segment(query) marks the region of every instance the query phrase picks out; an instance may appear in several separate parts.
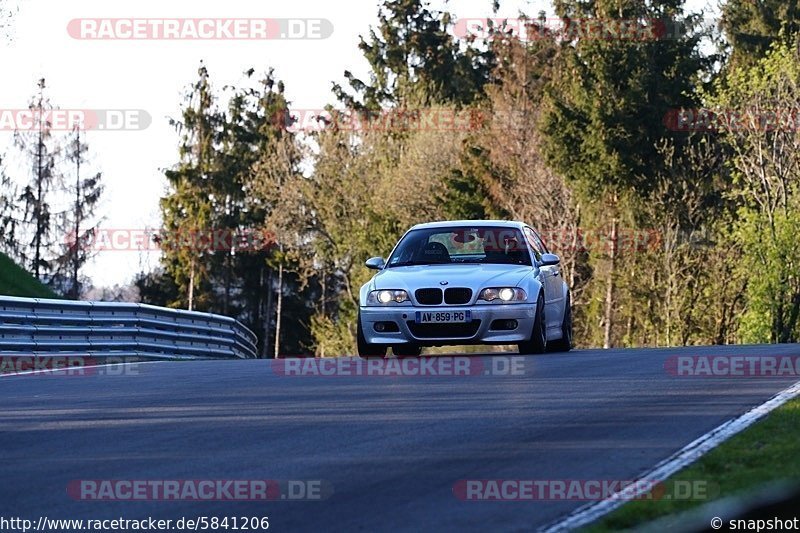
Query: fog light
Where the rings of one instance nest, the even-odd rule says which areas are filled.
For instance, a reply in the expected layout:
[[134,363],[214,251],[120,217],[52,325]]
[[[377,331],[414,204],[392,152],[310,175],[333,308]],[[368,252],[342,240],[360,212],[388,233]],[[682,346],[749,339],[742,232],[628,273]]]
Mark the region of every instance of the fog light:
[[378,321],[373,324],[373,328],[375,332],[382,333],[394,333],[399,332],[399,327],[397,323],[393,321]]
[[491,322],[490,329],[496,331],[509,331],[517,329],[518,325],[517,320],[513,319],[498,319]]

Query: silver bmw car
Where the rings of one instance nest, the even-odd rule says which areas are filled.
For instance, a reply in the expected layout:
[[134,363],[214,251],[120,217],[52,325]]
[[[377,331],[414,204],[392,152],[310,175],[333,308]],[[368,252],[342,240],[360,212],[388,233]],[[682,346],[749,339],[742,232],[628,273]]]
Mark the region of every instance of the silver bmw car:
[[394,355],[409,356],[419,355],[423,346],[482,344],[517,344],[521,353],[528,354],[570,350],[572,345],[572,323],[569,288],[561,276],[558,256],[550,253],[537,233],[523,222],[466,220],[428,223],[414,226],[398,242],[388,258],[374,257],[366,261],[367,268],[379,270],[369,282],[361,287],[357,329],[358,353],[363,357],[384,357],[391,346]]

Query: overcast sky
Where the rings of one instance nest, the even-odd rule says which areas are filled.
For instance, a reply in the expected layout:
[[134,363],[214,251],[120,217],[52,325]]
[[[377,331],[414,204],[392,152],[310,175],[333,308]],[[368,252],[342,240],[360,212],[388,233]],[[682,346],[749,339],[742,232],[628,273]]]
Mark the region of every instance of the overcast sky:
[[[217,87],[244,82],[243,70],[252,67],[261,73],[273,66],[277,77],[285,82],[287,97],[295,108],[319,109],[332,102],[331,81],[342,81],[342,72],[348,68],[360,77],[366,76],[366,63],[357,48],[358,38],[377,22],[377,3],[364,0],[296,0],[291,2],[239,0],[214,1],[192,0],[139,0],[135,2],[99,0],[22,0],[13,22],[12,41],[0,46],[0,71],[3,75],[0,109],[25,109],[40,77],[46,78],[51,101],[63,109],[143,109],[153,118],[152,124],[140,131],[91,131],[85,136],[90,146],[90,167],[104,173],[106,190],[100,210],[104,228],[150,228],[159,226],[158,199],[166,191],[162,169],[176,163],[178,136],[168,123],[168,116],[177,118],[186,86],[195,79],[200,60],[204,60]],[[66,29],[69,21],[79,18],[301,18],[328,19],[333,25],[333,35],[323,40],[200,41],[196,40],[81,40],[72,38]],[[96,286],[127,283],[140,268],[151,268],[159,263],[157,254],[132,251],[109,251],[101,253],[85,268]],[[461,19],[489,16],[491,0],[452,0],[446,8]],[[548,1],[502,1],[501,16],[516,16],[520,8],[532,15],[544,10],[553,15]],[[0,153],[7,153],[7,172],[14,176],[26,176],[22,163],[13,156],[12,131],[0,131]],[[706,0],[694,0],[689,3],[694,10],[706,5]]]

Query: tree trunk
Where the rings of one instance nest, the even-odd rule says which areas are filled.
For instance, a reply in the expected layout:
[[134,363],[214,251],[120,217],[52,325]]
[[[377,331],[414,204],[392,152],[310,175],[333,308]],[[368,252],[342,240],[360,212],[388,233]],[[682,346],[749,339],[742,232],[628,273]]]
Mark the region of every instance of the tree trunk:
[[[35,204],[36,232],[34,239],[35,252],[34,253],[34,276],[40,280],[40,266],[43,224],[42,223],[43,168],[43,125],[41,120],[39,120],[38,142],[37,149],[37,196]],[[40,91],[40,96],[38,109],[39,117],[43,114],[42,97]]]
[[791,300],[791,309],[787,323],[784,326],[780,341],[782,343],[789,343],[794,342],[793,334],[799,318],[800,318],[800,293],[795,293]]
[[326,281],[326,270],[323,262],[323,266],[321,270],[320,280],[321,290],[320,313],[323,318],[327,317],[326,310],[326,294],[327,290]]
[[282,311],[282,301],[283,279],[283,266],[281,262],[278,269],[278,285],[277,294],[276,317],[276,323],[274,347],[274,357],[276,360],[279,356],[280,348],[281,317]]
[[263,324],[264,340],[262,350],[262,358],[266,358],[269,353],[269,349],[271,338],[271,322],[273,303],[273,271],[270,267],[266,288],[267,294],[266,310],[263,315]]
[[188,294],[188,310],[192,311],[194,307],[193,303],[194,297],[195,268],[194,258],[192,259],[190,265],[190,276]]
[[575,283],[577,264],[577,260],[579,253],[581,253],[583,247],[581,246],[581,252],[579,250],[578,241],[579,237],[581,216],[580,211],[581,211],[580,204],[576,204],[575,217],[571,242],[571,250],[568,269],[569,288],[575,288]]
[[228,315],[229,313],[230,294],[232,273],[232,264],[231,253],[229,249],[223,253],[226,253],[225,266],[225,286],[224,295],[223,310],[223,314]]
[[676,245],[676,241],[674,237],[673,228],[668,224],[663,225],[665,238],[663,271],[665,272],[666,282],[665,303],[664,307],[666,346],[672,346],[673,340],[673,321],[672,323],[675,277],[675,264],[674,249]]
[[617,244],[618,222],[616,212],[616,195],[614,200],[611,236],[611,243],[610,260],[605,299],[604,326],[604,349],[608,349],[612,347],[612,336],[615,281],[617,254]]
[[78,127],[76,131],[76,186],[75,209],[75,223],[74,228],[75,240],[70,255],[73,263],[72,282],[72,297],[77,300],[79,296],[78,278],[79,274],[79,257],[81,244],[80,237],[81,205],[80,168],[80,147],[80,128]]

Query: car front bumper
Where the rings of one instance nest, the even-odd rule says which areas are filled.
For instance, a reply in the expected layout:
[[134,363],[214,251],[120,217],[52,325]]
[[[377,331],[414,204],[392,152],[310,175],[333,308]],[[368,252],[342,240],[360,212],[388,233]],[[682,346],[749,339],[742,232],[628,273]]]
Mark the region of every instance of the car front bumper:
[[[359,308],[364,336],[367,343],[390,345],[399,344],[438,345],[491,344],[513,344],[530,340],[536,313],[536,304],[513,303],[509,304],[465,305],[453,306],[398,306],[386,307],[372,306]],[[437,312],[470,311],[472,320],[465,324],[415,324],[416,311],[427,312]],[[376,331],[375,326],[379,323],[388,324],[393,322],[397,326],[395,331]],[[503,322],[513,320],[517,323],[514,329],[495,329],[499,322]]]

